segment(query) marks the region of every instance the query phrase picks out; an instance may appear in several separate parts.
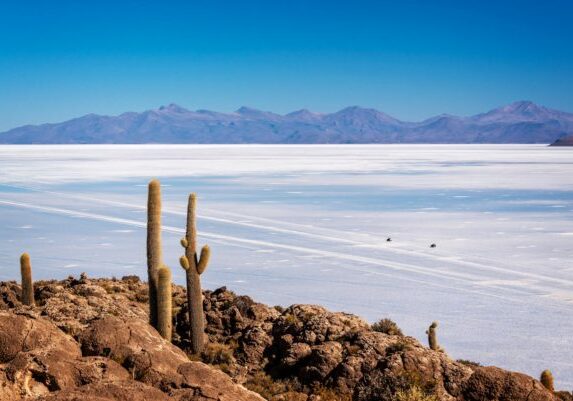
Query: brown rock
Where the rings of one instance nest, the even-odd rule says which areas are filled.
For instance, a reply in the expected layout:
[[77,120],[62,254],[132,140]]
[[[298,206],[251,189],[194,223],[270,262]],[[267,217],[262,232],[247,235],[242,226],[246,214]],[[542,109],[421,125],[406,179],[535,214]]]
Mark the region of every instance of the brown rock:
[[183,376],[186,386],[191,388],[176,390],[171,393],[174,399],[180,401],[205,401],[209,400],[224,401],[265,401],[261,396],[234,383],[229,376],[202,363],[196,362],[189,362],[180,366],[178,372]]
[[0,313],[0,363],[4,364],[1,369],[6,378],[5,386],[17,389],[21,394],[40,395],[49,391],[71,388],[77,385],[80,379],[75,364],[79,361],[81,354],[78,344],[69,336],[65,334],[50,322],[40,318],[5,311]]
[[471,377],[464,383],[462,392],[465,401],[547,401],[554,400],[553,395],[546,389],[539,382],[524,374],[506,371],[496,367],[477,367]]
[[265,351],[273,344],[273,339],[260,327],[255,327],[246,331],[240,341],[240,348],[246,362],[252,364],[260,365],[265,358]]
[[308,344],[302,343],[294,343],[285,351],[285,355],[281,358],[281,362],[284,367],[292,367],[299,363],[300,361],[309,356],[312,352],[311,348]]
[[131,380],[133,381],[115,382],[107,382],[90,385],[82,386],[70,391],[61,391],[39,398],[38,401],[166,401],[171,400],[167,395],[156,389],[147,385]]
[[182,380],[176,372],[179,365],[188,361],[185,353],[161,337],[155,329],[145,322],[135,318],[105,317],[94,322],[84,331],[79,335],[78,339],[81,344],[84,355],[107,357],[119,363],[129,371],[136,379],[148,384],[163,388],[167,386],[179,386]]
[[330,341],[320,345],[313,346],[307,365],[301,370],[301,378],[306,382],[319,381],[325,379],[337,366],[343,360],[342,351],[342,345],[338,342]]

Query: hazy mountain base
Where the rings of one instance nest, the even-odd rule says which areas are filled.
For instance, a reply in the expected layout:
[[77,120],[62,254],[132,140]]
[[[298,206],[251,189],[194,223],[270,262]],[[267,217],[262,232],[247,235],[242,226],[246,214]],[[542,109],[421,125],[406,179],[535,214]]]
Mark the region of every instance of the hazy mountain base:
[[573,399],[569,393],[550,394],[536,379],[497,368],[452,361],[445,352],[432,351],[394,328],[388,334],[374,330],[362,319],[345,313],[332,313],[313,305],[295,305],[285,309],[269,307],[222,289],[203,292],[209,345],[201,356],[189,356],[216,366],[219,370],[189,359],[182,350],[187,349],[186,335],[188,326],[185,307],[185,289],[174,285],[174,346],[164,341],[147,322],[147,285],[132,275],[121,280],[83,278],[36,283],[35,292],[37,306],[33,308],[22,306],[19,299],[20,287],[14,282],[0,282],[0,400],[36,399],[57,401],[81,399],[85,401],[126,400],[258,400],[257,395],[244,389],[241,384],[272,400],[294,401],[345,400],[365,401],[384,400],[566,400]]

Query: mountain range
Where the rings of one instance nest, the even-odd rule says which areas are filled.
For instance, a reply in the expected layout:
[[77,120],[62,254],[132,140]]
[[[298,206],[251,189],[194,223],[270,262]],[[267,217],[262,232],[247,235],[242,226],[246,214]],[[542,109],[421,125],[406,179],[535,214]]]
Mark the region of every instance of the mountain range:
[[223,113],[205,110],[192,111],[174,104],[142,112],[127,112],[117,116],[110,116],[91,114],[63,122],[19,127],[0,133],[0,144],[137,144],[146,143],[241,144],[250,143],[273,144],[418,143],[550,143],[573,133],[573,114],[550,109],[527,101],[520,101],[480,114],[464,117],[443,114],[418,122],[402,121],[377,110],[355,106],[345,108],[335,113],[317,113],[304,109],[283,115],[242,106],[235,113]]

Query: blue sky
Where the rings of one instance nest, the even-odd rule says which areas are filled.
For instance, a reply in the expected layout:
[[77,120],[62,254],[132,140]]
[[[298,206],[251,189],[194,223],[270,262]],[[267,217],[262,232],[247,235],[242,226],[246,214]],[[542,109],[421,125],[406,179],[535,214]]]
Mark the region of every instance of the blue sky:
[[55,122],[89,113],[111,114],[149,109],[173,102],[192,109],[231,111],[243,105],[284,113],[301,108],[329,113],[352,104],[376,108],[402,119],[419,120],[442,112],[468,116],[516,100],[527,99],[559,110],[573,111],[573,1],[334,1],[291,0],[229,1],[14,1],[0,0],[0,131],[27,123]]

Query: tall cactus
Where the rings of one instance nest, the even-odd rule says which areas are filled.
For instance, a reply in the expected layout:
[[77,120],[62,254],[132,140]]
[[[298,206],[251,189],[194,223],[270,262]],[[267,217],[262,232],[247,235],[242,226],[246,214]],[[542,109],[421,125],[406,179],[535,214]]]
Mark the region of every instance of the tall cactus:
[[553,376],[550,370],[544,370],[541,374],[540,378],[540,382],[542,383],[545,388],[552,392],[554,392],[554,387]]
[[439,346],[437,341],[436,330],[438,323],[434,321],[429,327],[429,328],[426,332],[427,335],[428,333],[428,339],[430,348],[433,350],[437,351],[441,350]]
[[201,250],[200,258],[197,255],[196,203],[196,194],[192,193],[189,197],[188,202],[186,237],[181,240],[181,244],[185,249],[185,255],[180,258],[181,267],[186,271],[187,297],[189,314],[191,352],[196,353],[201,352],[204,346],[204,322],[202,296],[200,276],[206,269],[210,258],[210,249],[206,244]]
[[172,336],[172,296],[171,273],[170,269],[167,266],[163,266],[158,273],[157,309],[158,328],[157,329],[163,338],[171,342]]
[[35,305],[33,284],[30,257],[28,253],[23,253],[20,258],[21,276],[21,288],[22,286],[21,300],[23,304],[31,306]]
[[147,228],[147,257],[148,275],[149,297],[149,307],[150,323],[153,327],[158,328],[157,321],[157,302],[158,280],[158,273],[162,265],[161,230],[161,191],[160,182],[155,179],[149,182],[148,189],[148,211]]

